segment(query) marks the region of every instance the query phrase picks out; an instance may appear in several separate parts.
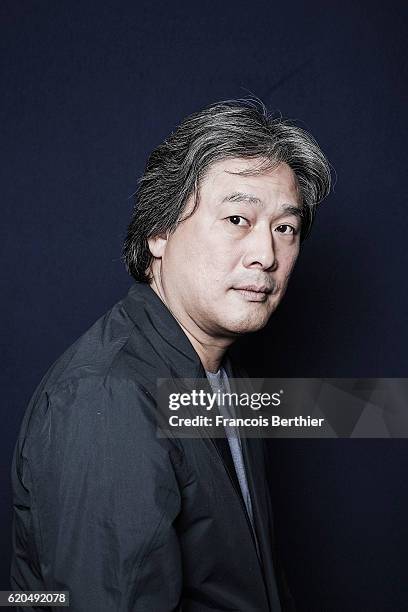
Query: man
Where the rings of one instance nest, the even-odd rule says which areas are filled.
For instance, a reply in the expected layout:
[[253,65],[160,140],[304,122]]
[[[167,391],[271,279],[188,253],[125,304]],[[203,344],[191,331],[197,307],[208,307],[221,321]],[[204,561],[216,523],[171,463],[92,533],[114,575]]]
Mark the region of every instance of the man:
[[314,140],[305,131],[279,118],[270,118],[264,108],[250,101],[230,101],[216,104],[188,118],[151,154],[137,193],[134,213],[125,243],[124,259],[136,282],[129,293],[76,342],[48,371],[30,402],[16,448],[13,465],[14,510],[12,588],[18,590],[69,590],[71,607],[75,611],[199,612],[210,611],[268,612],[290,609],[291,603],[274,550],[272,520],[262,440],[241,440],[237,437],[182,439],[157,436],[156,425],[157,379],[208,379],[213,389],[229,389],[229,378],[240,374],[227,358],[227,349],[240,335],[263,328],[282,298],[302,241],[310,229],[318,202],[328,193],[330,176],[327,161]]

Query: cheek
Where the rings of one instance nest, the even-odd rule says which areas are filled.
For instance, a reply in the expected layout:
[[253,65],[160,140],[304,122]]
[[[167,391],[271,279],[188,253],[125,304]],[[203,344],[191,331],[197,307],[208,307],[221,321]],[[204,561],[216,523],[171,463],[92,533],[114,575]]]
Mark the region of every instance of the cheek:
[[235,245],[233,246],[219,242],[213,244],[211,249],[208,252],[204,264],[205,273],[210,282],[209,290],[213,292],[219,288],[225,289],[230,285],[240,266],[241,257]]
[[172,268],[172,273],[184,278],[188,284],[200,285],[201,289],[206,288],[205,293],[213,295],[220,287],[225,288],[234,271],[239,267],[240,259],[240,251],[236,241],[228,240],[218,224],[202,223],[192,223],[189,226],[185,225],[179,232],[174,235],[172,242],[168,244],[167,253],[167,268]]
[[171,267],[174,272],[183,270],[183,274],[188,273],[191,269],[192,273],[202,258],[202,251],[200,238],[196,236],[194,230],[187,227],[184,228],[180,227],[171,239],[167,246],[165,256],[167,267]]
[[200,246],[197,250],[201,265],[201,272],[215,284],[220,283],[224,283],[239,264],[240,258],[240,254],[235,241],[226,240],[225,235],[214,230],[201,237]]

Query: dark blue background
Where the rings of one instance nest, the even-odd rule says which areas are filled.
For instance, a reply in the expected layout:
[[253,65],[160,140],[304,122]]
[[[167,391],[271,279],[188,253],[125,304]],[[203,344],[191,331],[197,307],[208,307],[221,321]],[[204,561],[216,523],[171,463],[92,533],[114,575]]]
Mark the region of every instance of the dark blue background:
[[[305,245],[286,298],[265,332],[244,340],[236,350],[252,375],[357,377],[406,376],[407,308],[406,272],[408,223],[406,166],[407,12],[403,2],[253,2],[41,1],[2,0],[0,42],[3,61],[1,133],[5,147],[1,167],[2,217],[2,358],[0,556],[0,588],[8,588],[10,512],[9,468],[15,438],[29,397],[50,363],[126,291],[131,282],[120,261],[121,244],[131,211],[131,197],[148,153],[189,113],[220,99],[256,94],[271,108],[301,122],[318,139],[338,174],[335,190],[320,210],[312,236]],[[408,490],[408,444],[402,440],[280,440],[271,445],[272,489],[275,500],[277,531],[291,587],[301,611],[323,612],[407,610]]]

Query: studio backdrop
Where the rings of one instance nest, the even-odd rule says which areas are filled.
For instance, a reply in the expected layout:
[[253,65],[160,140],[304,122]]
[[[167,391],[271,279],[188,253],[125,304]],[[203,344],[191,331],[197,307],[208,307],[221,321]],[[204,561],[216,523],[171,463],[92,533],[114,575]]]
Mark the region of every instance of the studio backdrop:
[[[264,332],[241,340],[233,351],[252,377],[327,377],[348,378],[407,377],[406,363],[408,298],[406,289],[408,213],[406,195],[407,8],[404,2],[217,2],[89,2],[4,0],[1,5],[2,88],[1,105],[3,222],[1,226],[2,275],[1,428],[0,463],[0,589],[9,589],[11,498],[9,473],[14,444],[29,397],[52,362],[126,291],[132,282],[121,261],[121,249],[133,203],[132,197],[149,152],[171,132],[184,116],[218,100],[256,96],[273,112],[280,113],[312,132],[331,162],[334,181],[332,192],[319,208],[311,236],[305,242],[285,298]],[[299,612],[402,611],[408,608],[406,570],[408,491],[408,440],[278,439],[268,441],[270,476],[278,544]]]

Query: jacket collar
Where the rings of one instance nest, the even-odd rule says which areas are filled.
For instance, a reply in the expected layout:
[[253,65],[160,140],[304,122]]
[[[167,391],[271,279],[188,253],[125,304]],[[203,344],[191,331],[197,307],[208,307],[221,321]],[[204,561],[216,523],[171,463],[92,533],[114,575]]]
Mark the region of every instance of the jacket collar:
[[165,362],[171,373],[180,378],[205,378],[205,372],[198,355],[181,326],[166,306],[150,286],[146,283],[136,282],[131,287],[123,302],[125,309],[139,332],[160,354],[161,359]]

